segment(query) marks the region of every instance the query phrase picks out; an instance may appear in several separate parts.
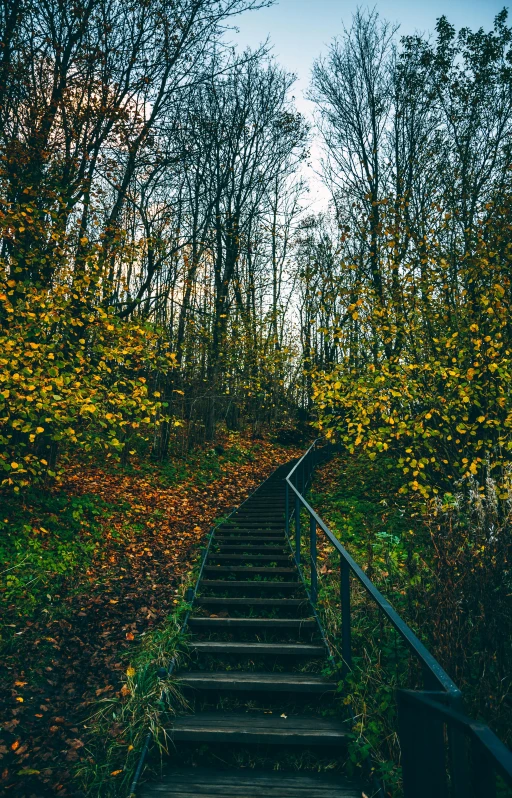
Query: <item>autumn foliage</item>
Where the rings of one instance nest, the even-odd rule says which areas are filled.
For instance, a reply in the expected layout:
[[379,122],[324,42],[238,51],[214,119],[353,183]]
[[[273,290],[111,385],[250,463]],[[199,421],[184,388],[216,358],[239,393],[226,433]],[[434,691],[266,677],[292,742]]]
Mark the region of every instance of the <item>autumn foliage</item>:
[[[70,275],[60,274],[51,291],[42,287],[19,284],[4,273],[1,283],[0,313],[7,322],[0,328],[0,464],[3,471],[2,485],[16,490],[61,474],[69,452],[78,450],[108,456],[130,451],[137,440],[147,438],[150,424],[162,423],[169,418],[157,389],[159,382],[175,367],[175,357],[154,329],[140,321],[121,322],[117,315],[94,301],[98,267],[89,263],[89,274],[72,280]],[[149,375],[157,375],[150,382]]]

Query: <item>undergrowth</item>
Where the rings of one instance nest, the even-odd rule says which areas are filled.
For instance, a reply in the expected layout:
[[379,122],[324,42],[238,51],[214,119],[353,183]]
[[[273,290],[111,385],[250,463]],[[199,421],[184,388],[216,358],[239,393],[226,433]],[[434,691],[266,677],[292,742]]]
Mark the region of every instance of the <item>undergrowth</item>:
[[14,604],[18,614],[30,615],[35,609],[42,606],[48,608],[59,596],[60,589],[73,590],[73,576],[82,572],[90,563],[101,547],[102,533],[100,521],[115,510],[122,511],[123,503],[109,503],[94,495],[70,496],[66,494],[40,489],[34,489],[22,496],[0,498],[0,592],[6,605]]
[[[311,503],[338,539],[464,692],[466,712],[488,723],[506,742],[510,740],[510,650],[511,540],[511,511],[509,495],[499,494],[490,476],[481,486],[473,476],[461,481],[454,493],[429,502],[400,492],[401,480],[390,457],[381,456],[370,462],[365,456],[343,454],[319,470],[313,484]],[[354,764],[369,763],[394,797],[401,795],[400,750],[397,732],[396,688],[420,688],[422,683],[419,665],[354,577],[351,581],[352,666],[339,688],[353,712],[353,740],[349,753]],[[319,607],[339,669],[342,668],[339,556],[320,532],[318,540]]]
[[170,718],[177,712],[188,707],[172,674],[164,677],[172,661],[176,667],[186,656],[186,638],[182,633],[183,616],[189,607],[185,602],[181,602],[175,613],[170,616],[162,627],[147,635],[136,655],[131,658],[125,672],[125,682],[114,696],[101,699],[87,723],[88,729],[87,757],[76,770],[76,780],[85,795],[106,798],[127,794],[148,735],[150,739],[150,747],[163,755],[169,752],[169,741],[166,729],[170,724]]

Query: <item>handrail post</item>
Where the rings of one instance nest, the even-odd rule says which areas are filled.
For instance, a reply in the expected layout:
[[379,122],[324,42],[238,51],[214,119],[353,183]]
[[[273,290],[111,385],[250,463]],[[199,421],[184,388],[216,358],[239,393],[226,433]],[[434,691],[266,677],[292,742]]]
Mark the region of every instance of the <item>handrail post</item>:
[[310,550],[311,572],[311,601],[313,605],[316,605],[318,592],[317,579],[317,557],[316,534],[316,521],[312,515],[310,515]]
[[285,480],[285,528],[287,537],[289,537],[289,525],[290,517],[289,519],[290,514],[289,509],[289,486],[287,480]]
[[300,500],[298,495],[296,493],[295,500],[295,555],[297,564],[300,564],[301,533],[300,512]]
[[344,558],[340,554],[340,591],[342,618],[342,651],[343,665],[342,669],[343,675],[346,675],[351,668],[352,664],[351,643],[351,619],[350,596],[350,567]]

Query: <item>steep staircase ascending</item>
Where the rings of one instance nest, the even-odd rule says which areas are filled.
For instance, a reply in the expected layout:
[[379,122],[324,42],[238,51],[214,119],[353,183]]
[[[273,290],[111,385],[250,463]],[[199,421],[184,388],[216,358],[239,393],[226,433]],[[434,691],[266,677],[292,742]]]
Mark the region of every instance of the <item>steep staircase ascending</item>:
[[278,469],[216,532],[203,572],[189,623],[191,655],[190,669],[178,675],[192,712],[175,719],[169,732],[173,746],[167,772],[159,783],[147,784],[141,789],[141,797],[166,796],[177,798],[265,798],[361,798],[362,790],[339,774],[322,775],[320,761],[332,763],[343,760],[348,728],[332,705],[336,682],[322,675],[329,657],[296,567],[285,532],[285,503],[284,478],[291,468],[289,464]]

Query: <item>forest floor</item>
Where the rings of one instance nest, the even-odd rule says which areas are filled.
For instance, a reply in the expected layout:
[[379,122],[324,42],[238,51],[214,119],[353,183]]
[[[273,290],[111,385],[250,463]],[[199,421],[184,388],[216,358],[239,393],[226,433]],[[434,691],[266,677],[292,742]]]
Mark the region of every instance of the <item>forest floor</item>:
[[113,696],[119,690],[127,664],[137,651],[145,635],[162,625],[179,600],[210,527],[244,500],[254,488],[280,464],[295,456],[296,450],[280,446],[268,438],[255,440],[243,435],[227,435],[223,441],[221,455],[210,449],[162,466],[140,462],[125,468],[75,464],[57,491],[33,493],[24,500],[8,501],[0,497],[0,553],[3,571],[0,575],[3,616],[0,630],[3,666],[0,682],[0,793],[17,798],[76,794],[72,775],[87,754],[87,721],[99,698]]

